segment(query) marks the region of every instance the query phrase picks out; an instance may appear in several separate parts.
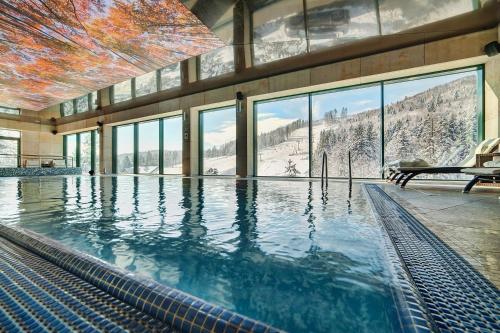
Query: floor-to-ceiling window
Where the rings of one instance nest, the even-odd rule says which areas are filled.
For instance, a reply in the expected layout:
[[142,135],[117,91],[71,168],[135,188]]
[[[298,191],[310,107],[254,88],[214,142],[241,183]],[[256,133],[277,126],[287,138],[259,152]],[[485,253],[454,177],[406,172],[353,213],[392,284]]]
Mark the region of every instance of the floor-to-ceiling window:
[[359,178],[375,178],[380,176],[381,132],[381,85],[377,84],[373,86],[342,89],[311,94],[312,112],[312,176],[321,176],[322,156],[325,151],[328,157],[328,168],[329,176],[336,177],[348,177],[348,152],[351,151],[352,171],[352,176]]
[[70,167],[76,167],[78,166],[77,155],[77,134],[72,134],[70,135],[66,135],[65,138],[65,155],[67,159],[67,166]]
[[182,116],[177,116],[163,119],[163,141],[164,139],[163,148],[163,173],[168,174],[182,174],[182,143],[183,137],[182,120]]
[[80,167],[82,168],[82,172],[83,174],[87,174],[92,168],[92,153],[91,136],[91,132],[84,132],[79,134],[80,136],[80,144],[78,148],[80,152],[79,157],[80,155]]
[[20,148],[20,132],[11,130],[0,129],[0,167],[15,167],[19,166],[19,162],[20,160],[18,155]]
[[134,125],[132,124],[130,125],[118,126],[116,129],[116,140],[115,140],[117,144],[116,149],[116,173],[123,174],[134,173]]
[[272,176],[309,177],[309,95],[302,95],[293,97],[267,101],[257,102],[254,109],[256,114],[256,157],[257,174],[260,176]]
[[164,174],[182,174],[182,155],[183,125],[181,116],[174,116],[151,121],[140,122],[132,124],[113,127],[113,165],[114,173]]
[[[255,174],[261,176],[317,177],[321,175],[323,153],[327,153],[329,177],[347,177],[349,172],[348,156],[351,155],[352,176],[356,178],[380,178],[384,165],[392,161],[422,159],[433,165],[457,165],[473,156],[473,150],[482,137],[483,115],[483,67],[464,69],[343,88],[269,100],[254,103],[255,129],[255,152],[254,156]],[[440,176],[428,176],[427,178],[455,178],[458,176]]]
[[[401,80],[384,83],[384,139],[385,163],[400,159],[405,160],[422,159],[433,165],[450,166],[456,165],[474,155],[472,151],[482,136],[479,129],[482,107],[482,74],[481,70],[473,70],[414,78],[409,80]],[[435,178],[450,177],[438,175],[429,177]]]
[[201,162],[200,173],[206,175],[234,175],[236,172],[236,111],[235,106],[221,108],[208,110],[200,112],[199,125],[200,123],[200,164]]
[[138,138],[138,173],[149,174],[160,174],[159,167],[160,167],[159,160],[159,121],[155,119],[154,121],[142,122],[138,124],[139,135]]

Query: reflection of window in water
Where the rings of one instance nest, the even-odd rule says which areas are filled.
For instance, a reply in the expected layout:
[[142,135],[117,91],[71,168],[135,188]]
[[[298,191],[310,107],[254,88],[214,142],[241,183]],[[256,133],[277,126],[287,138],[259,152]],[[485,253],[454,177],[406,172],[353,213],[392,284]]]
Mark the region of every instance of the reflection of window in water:
[[[307,48],[307,44],[305,36],[305,27],[303,13],[303,4],[302,0],[296,0],[292,1],[275,1],[270,4],[260,7],[253,8],[252,20],[253,20],[253,41],[254,63],[259,64],[269,62],[297,55],[306,52]],[[279,13],[280,17],[275,17]]]

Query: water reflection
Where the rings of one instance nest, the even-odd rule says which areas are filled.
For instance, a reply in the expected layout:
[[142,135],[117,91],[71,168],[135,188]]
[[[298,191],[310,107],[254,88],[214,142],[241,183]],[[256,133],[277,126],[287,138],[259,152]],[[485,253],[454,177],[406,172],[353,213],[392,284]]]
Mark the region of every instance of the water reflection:
[[344,183],[330,184],[331,193],[327,199],[318,182],[259,181],[122,176],[118,177],[65,177],[33,182],[25,179],[14,182],[0,182],[1,204],[16,204],[18,209],[0,213],[3,223],[19,225],[57,240],[77,250],[88,253],[123,268],[136,272],[244,314],[293,332],[398,331],[396,313],[391,294],[391,277],[385,260],[380,229],[370,216],[360,188],[354,186],[347,213],[342,203],[348,196],[348,190]]

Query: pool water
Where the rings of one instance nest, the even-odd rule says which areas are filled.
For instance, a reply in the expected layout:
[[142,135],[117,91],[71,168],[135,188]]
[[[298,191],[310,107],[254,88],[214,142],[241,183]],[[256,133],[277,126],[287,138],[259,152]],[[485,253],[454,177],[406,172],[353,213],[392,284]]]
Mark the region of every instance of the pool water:
[[0,220],[3,224],[20,226],[56,240],[73,249],[87,253],[115,265],[153,279],[239,313],[291,332],[401,332],[393,293],[398,287],[386,254],[386,239],[380,225],[375,221],[361,187],[355,184],[349,201],[346,182],[330,182],[327,196],[323,195],[319,182],[270,180],[243,180],[207,178],[104,176],[100,177],[73,177],[5,178],[0,180]]

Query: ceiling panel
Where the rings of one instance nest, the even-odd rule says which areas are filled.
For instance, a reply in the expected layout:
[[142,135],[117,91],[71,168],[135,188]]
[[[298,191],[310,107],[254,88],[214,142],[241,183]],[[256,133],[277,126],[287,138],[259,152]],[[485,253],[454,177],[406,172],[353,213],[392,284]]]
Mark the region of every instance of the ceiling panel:
[[216,36],[178,0],[0,0],[0,105],[38,110],[110,85],[212,50],[224,46],[223,42]]

